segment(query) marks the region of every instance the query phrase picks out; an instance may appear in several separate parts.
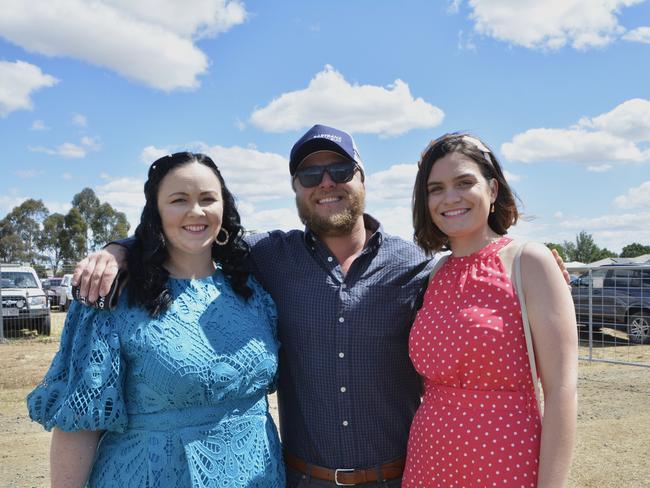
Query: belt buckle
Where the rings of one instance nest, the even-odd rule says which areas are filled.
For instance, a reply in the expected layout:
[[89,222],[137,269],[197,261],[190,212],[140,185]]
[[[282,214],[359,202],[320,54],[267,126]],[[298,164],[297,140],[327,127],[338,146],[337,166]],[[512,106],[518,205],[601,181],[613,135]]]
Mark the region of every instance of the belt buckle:
[[335,469],[335,472],[334,481],[337,486],[354,486],[357,484],[353,483],[342,483],[338,481],[338,476],[339,472],[353,472],[356,470],[349,468],[337,468],[339,469]]

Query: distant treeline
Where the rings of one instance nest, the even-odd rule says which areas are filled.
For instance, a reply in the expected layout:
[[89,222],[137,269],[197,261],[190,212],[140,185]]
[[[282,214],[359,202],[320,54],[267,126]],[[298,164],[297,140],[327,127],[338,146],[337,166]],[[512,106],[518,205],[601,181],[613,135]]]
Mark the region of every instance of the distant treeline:
[[565,262],[575,261],[587,264],[606,258],[613,257],[632,258],[646,254],[650,254],[650,246],[634,242],[623,247],[621,253],[617,254],[605,248],[601,248],[596,244],[592,235],[582,230],[576,237],[575,242],[565,241],[561,244],[549,242],[545,245],[552,249],[556,249]]
[[64,215],[60,213],[52,213],[47,209],[42,200],[28,199],[10,211],[0,222],[0,262],[29,263],[39,268],[47,268],[58,274],[64,262],[75,263],[90,252],[99,248],[111,241],[128,235],[129,225],[125,213],[116,210],[108,203],[102,203],[92,189],[86,188],[72,198],[72,208]]

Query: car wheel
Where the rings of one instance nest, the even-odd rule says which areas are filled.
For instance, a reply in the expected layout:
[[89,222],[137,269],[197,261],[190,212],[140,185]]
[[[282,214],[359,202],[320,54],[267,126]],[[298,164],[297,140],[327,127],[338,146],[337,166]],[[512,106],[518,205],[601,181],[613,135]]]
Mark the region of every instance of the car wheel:
[[49,315],[48,317],[44,318],[39,325],[38,324],[37,330],[40,335],[50,336],[51,332],[51,319]]
[[642,313],[630,314],[628,321],[628,337],[631,343],[642,344],[650,339],[650,316]]

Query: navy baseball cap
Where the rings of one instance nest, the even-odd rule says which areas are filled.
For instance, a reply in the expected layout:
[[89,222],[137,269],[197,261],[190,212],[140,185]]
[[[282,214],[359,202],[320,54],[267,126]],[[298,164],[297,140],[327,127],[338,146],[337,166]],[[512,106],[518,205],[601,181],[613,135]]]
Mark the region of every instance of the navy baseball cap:
[[335,152],[349,159],[354,161],[363,169],[363,165],[355,143],[351,135],[346,132],[324,125],[314,125],[293,145],[290,155],[290,175],[294,175],[299,165],[306,157],[315,152],[320,151],[327,150]]

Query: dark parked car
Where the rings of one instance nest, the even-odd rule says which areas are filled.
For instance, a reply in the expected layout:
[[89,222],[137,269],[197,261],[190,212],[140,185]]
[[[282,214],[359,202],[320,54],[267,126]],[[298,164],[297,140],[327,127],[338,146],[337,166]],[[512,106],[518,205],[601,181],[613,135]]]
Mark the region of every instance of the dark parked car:
[[578,324],[589,324],[589,298],[591,293],[591,304],[592,323],[595,330],[605,327],[623,330],[627,332],[630,342],[639,343],[650,342],[650,265],[614,265],[606,267],[593,269],[590,277],[586,272],[572,282],[572,293]]

